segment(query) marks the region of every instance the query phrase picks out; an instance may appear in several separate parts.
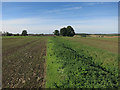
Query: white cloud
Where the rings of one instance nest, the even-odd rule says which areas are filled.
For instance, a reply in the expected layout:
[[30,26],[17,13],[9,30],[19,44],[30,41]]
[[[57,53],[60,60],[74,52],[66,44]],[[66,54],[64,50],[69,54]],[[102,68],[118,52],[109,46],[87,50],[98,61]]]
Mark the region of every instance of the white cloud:
[[23,19],[19,19],[9,20],[3,20],[3,25],[20,25],[18,24],[22,25],[27,24],[31,24],[31,20],[33,19],[25,18],[21,18]]
[[80,32],[97,33],[107,33],[118,32],[118,18],[116,17],[111,17],[109,18],[90,19],[88,20],[74,19],[60,19],[44,18],[25,18],[9,20],[3,20],[3,25],[2,30],[4,31],[8,31],[14,33],[22,33],[20,32],[24,29],[27,29],[29,33],[52,33],[55,29],[59,29],[66,26],[71,25],[73,26],[76,32],[80,33]]
[[99,5],[97,4],[101,5],[99,4],[104,4],[104,2],[87,2],[83,4],[91,6],[95,5]]
[[72,25],[75,27],[77,33],[83,32],[88,33],[112,33],[116,32],[117,34],[118,30],[118,26],[117,25],[113,26],[113,24],[109,24],[109,25],[104,24],[102,25],[74,25],[76,26]]
[[61,25],[56,25],[52,23],[57,21],[53,19],[43,18],[23,18],[19,19],[7,20],[3,20],[2,23],[2,31],[7,31],[13,33],[21,33],[23,29],[27,29],[29,32],[30,33],[52,33],[53,31],[53,30],[61,28],[59,26]]
[[58,9],[47,11],[47,13],[56,13],[66,11],[74,10],[78,10],[82,8],[81,6],[77,7],[71,7],[62,9]]
[[83,8],[80,6],[78,7],[73,7],[62,9],[65,10],[77,10]]

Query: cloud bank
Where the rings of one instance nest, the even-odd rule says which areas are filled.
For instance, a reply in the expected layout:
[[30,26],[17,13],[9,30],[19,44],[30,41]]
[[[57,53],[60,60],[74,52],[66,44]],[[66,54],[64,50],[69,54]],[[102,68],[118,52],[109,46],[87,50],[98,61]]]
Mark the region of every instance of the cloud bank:
[[85,32],[88,33],[111,33],[118,32],[118,18],[116,17],[105,18],[93,19],[82,20],[76,19],[63,19],[65,20],[61,19],[47,18],[39,18],[35,17],[37,18],[23,18],[17,19],[3,20],[2,32],[3,31],[7,31],[13,33],[21,33],[23,29],[27,29],[28,31],[28,33],[52,33],[55,29],[59,29],[58,30],[63,27],[65,27],[69,25],[73,26],[73,27],[77,33]]

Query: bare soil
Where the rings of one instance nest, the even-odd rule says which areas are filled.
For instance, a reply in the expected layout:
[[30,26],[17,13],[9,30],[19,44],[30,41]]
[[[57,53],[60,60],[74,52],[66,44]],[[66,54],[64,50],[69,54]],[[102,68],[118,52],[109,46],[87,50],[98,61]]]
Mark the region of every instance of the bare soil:
[[2,83],[2,87],[5,88],[44,88],[45,86],[45,79],[46,69],[45,71],[46,63],[45,59],[46,53],[46,46],[47,38],[43,37],[37,38],[39,37],[33,38],[29,37],[31,38],[18,38],[14,39],[14,40],[10,38],[5,39],[4,38],[2,43],[3,47],[3,56],[2,77],[3,75]]

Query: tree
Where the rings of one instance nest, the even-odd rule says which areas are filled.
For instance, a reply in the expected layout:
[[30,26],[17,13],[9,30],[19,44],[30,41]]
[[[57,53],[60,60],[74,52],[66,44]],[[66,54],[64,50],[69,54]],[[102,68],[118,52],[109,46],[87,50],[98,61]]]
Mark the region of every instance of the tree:
[[19,36],[19,33],[15,34],[13,35],[15,36]]
[[65,36],[67,36],[67,28],[63,27],[65,28],[61,28],[60,31],[60,35]]
[[65,36],[74,36],[75,34],[74,30],[71,26],[67,26],[67,28],[65,28],[65,27],[60,29],[60,35]]
[[22,32],[22,36],[27,36],[28,34],[27,35],[27,30],[23,30]]
[[75,34],[74,29],[70,26],[68,26],[67,29],[67,36],[74,36]]
[[59,32],[60,31],[56,30],[54,31],[54,35],[59,36]]
[[6,31],[6,36],[12,36],[14,34],[7,32]]
[[19,33],[17,33],[16,36],[19,36]]

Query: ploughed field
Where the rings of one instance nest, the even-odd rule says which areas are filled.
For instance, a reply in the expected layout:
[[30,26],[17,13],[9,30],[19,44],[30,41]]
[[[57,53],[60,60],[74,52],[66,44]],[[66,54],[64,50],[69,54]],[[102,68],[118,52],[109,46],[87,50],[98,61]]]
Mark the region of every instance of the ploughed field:
[[78,37],[37,37],[33,36],[35,37],[5,37],[4,36],[2,46],[3,44],[3,53],[2,51],[3,57],[3,66],[2,70],[3,76],[3,88],[11,87],[12,88],[32,87],[53,88],[117,88],[118,86],[118,38],[98,38],[82,37],[76,38]]
[[40,37],[7,37],[2,39],[2,43],[3,47],[2,48],[3,52],[2,53],[3,57],[2,64],[2,84],[3,88],[19,88],[26,87],[24,88],[37,87],[44,87],[45,85],[45,78],[44,80],[45,72],[45,57],[43,56],[46,56],[46,46],[47,38],[43,37],[39,38]]

